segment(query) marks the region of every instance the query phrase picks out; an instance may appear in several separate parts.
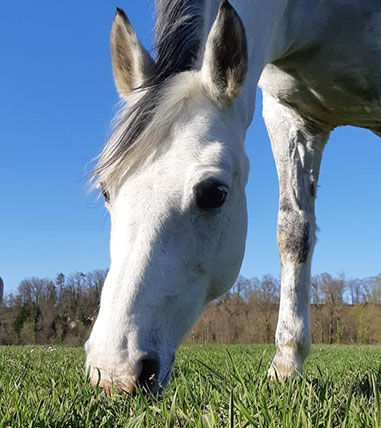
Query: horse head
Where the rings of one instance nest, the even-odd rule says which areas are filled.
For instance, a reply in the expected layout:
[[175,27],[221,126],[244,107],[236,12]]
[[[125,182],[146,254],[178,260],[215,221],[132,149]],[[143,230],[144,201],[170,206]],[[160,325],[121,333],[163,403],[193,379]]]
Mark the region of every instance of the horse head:
[[187,15],[175,9],[185,1],[174,1],[167,11],[168,23],[161,24],[156,61],[144,49],[124,12],[118,9],[112,26],[111,45],[114,78],[118,92],[125,103],[115,128],[99,159],[95,172],[95,182],[102,192],[111,218],[110,267],[103,289],[99,314],[86,345],[87,364],[92,382],[110,392],[113,384],[118,391],[133,392],[137,384],[146,385],[153,393],[161,392],[169,380],[176,351],[182,340],[208,303],[228,290],[233,284],[241,266],[244,250],[247,224],[245,190],[248,174],[248,161],[244,151],[244,139],[248,121],[243,111],[245,107],[239,96],[244,84],[248,65],[245,32],[239,17],[226,0],[221,4],[211,29],[199,44],[188,33],[202,32],[202,28],[192,23],[192,10]]

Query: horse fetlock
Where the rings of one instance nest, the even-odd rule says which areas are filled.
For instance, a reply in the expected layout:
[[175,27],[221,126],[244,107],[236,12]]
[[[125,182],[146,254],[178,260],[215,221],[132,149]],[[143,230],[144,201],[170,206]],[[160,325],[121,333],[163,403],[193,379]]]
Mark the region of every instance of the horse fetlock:
[[302,343],[295,340],[290,340],[286,343],[280,344],[278,341],[276,354],[268,371],[268,376],[272,379],[278,379],[282,380],[295,378],[302,375],[303,363],[310,351],[311,344],[310,340],[304,340]]

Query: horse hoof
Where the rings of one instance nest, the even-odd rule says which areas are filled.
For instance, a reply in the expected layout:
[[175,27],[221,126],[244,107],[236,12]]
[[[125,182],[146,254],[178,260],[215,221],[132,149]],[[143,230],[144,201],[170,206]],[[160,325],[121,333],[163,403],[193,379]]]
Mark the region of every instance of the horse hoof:
[[291,381],[301,376],[301,367],[298,371],[297,365],[289,362],[285,363],[277,362],[273,361],[269,369],[268,370],[267,375],[270,380],[274,382],[282,382]]

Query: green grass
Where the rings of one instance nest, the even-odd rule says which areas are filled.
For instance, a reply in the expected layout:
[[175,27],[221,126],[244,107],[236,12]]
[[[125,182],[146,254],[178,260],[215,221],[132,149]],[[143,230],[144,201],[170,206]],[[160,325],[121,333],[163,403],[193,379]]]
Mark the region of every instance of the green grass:
[[135,397],[124,398],[120,396],[106,397],[90,387],[84,375],[84,352],[81,348],[59,347],[0,347],[0,427],[54,427],[58,428],[75,427],[81,428],[120,427],[267,427],[297,428],[302,427],[349,427],[381,427],[381,347],[315,346],[306,364],[304,379],[286,384],[273,384],[266,379],[266,371],[274,351],[272,346],[252,345],[238,346],[183,346],[178,353],[173,376],[167,391],[161,400],[139,394]]

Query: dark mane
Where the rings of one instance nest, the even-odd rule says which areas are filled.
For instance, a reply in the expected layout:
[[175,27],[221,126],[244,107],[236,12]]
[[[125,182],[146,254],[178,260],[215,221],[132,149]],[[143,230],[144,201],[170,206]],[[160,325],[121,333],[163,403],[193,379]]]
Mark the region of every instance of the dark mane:
[[194,68],[199,55],[203,34],[203,14],[205,0],[156,0],[156,7],[157,15],[155,29],[156,40],[155,45],[156,54],[154,67],[141,88],[136,88],[146,93],[131,107],[127,108],[113,132],[109,141],[100,157],[94,172],[95,177],[111,167],[117,167],[137,141],[152,119],[159,104],[164,87],[171,77],[178,73],[190,70]]
[[174,74],[184,71],[191,70],[194,66],[197,59],[201,43],[203,19],[204,0],[156,0],[157,15],[156,26],[156,48],[155,75],[152,83],[156,83],[165,80]]

